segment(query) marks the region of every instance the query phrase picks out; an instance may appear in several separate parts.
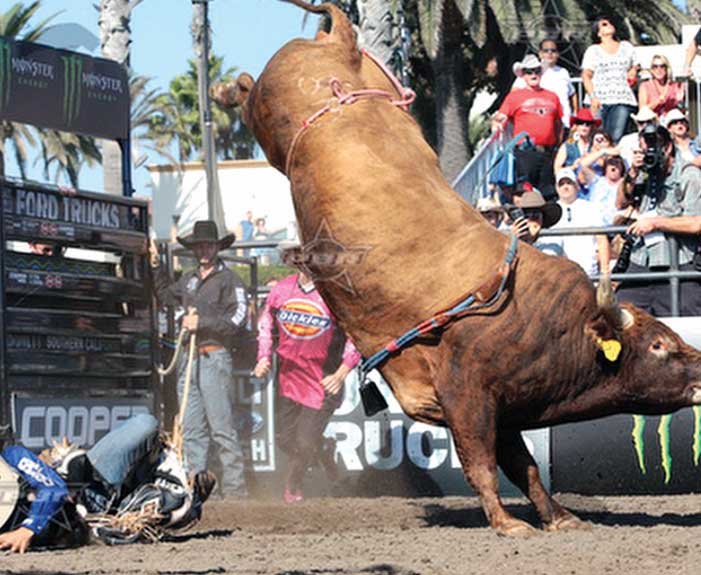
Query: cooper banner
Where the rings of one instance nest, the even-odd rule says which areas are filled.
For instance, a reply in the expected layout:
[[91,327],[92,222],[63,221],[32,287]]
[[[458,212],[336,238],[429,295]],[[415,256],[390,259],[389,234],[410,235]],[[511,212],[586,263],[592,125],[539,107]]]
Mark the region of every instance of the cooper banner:
[[125,68],[116,62],[33,43],[14,40],[0,35],[0,119],[90,135],[108,139],[125,139],[129,132],[129,86]]
[[30,450],[38,451],[51,446],[53,441],[61,442],[66,437],[70,443],[86,448],[93,446],[98,440],[111,430],[117,427],[125,420],[140,413],[148,413],[153,411],[153,397],[95,398],[35,397],[16,394],[13,398],[13,427],[17,441]]

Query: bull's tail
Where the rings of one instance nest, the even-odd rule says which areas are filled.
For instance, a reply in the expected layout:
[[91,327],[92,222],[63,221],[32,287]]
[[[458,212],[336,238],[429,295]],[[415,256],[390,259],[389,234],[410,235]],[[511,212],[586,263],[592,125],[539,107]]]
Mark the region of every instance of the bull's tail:
[[290,3],[309,12],[320,14],[325,12],[330,18],[332,23],[330,32],[327,37],[327,41],[334,42],[338,42],[351,48],[355,48],[356,44],[356,38],[351,23],[341,9],[331,3],[327,2],[317,5],[311,4],[303,0],[281,0],[284,2]]

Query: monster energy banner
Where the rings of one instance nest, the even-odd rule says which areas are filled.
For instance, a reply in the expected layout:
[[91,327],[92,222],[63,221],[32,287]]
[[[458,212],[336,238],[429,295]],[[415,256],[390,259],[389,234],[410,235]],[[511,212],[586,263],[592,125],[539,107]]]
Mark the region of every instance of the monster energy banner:
[[[697,492],[701,491],[701,407],[682,409],[674,414],[658,416],[619,415],[599,420],[554,427],[551,432],[552,472],[552,490],[606,495],[611,494],[663,494]],[[690,345],[701,349],[701,320],[697,317],[661,318]]]
[[30,124],[70,132],[75,132],[110,139],[125,139],[129,131],[129,87],[125,68],[113,61],[89,57],[78,53],[53,48],[28,42],[16,41],[0,36],[0,119]]

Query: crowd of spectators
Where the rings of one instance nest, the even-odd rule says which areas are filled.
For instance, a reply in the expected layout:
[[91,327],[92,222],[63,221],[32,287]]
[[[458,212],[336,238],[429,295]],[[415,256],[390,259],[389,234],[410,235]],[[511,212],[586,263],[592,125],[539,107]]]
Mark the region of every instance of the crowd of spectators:
[[[512,68],[517,79],[492,120],[492,130],[498,132],[511,125],[514,134],[528,134],[513,150],[514,182],[492,181],[492,197],[482,199],[477,207],[489,222],[552,254],[563,255],[575,261],[592,277],[612,271],[650,272],[668,270],[671,264],[667,234],[678,233],[680,269],[701,270],[701,251],[698,231],[701,227],[701,139],[690,133],[690,121],[684,109],[685,84],[675,81],[669,60],[662,54],[652,56],[648,70],[642,71],[633,44],[619,38],[613,20],[602,16],[592,26],[593,43],[583,54],[581,73],[585,96],[579,103],[569,73],[558,65],[558,44],[553,38],[541,41],[538,55],[528,54]],[[667,283],[622,282],[618,296],[658,315],[669,314],[669,291]],[[627,233],[619,235],[558,235],[539,238],[540,228],[600,227],[626,224]],[[682,314],[701,315],[701,287],[697,280],[682,281]],[[701,39],[700,32],[688,50],[685,65],[688,69]],[[559,218],[552,220],[550,204],[559,207]]]

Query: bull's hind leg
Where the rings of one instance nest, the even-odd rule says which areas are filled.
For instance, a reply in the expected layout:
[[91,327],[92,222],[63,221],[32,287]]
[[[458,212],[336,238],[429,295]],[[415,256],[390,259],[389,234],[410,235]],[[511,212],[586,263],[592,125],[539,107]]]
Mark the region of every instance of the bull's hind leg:
[[514,517],[505,510],[498,494],[498,479],[496,449],[496,411],[493,399],[486,394],[471,392],[469,398],[463,396],[457,397],[450,393],[456,389],[452,387],[449,392],[441,395],[441,400],[446,416],[466,478],[480,498],[484,511],[491,526],[501,534],[521,536],[534,534],[536,530],[529,524]]
[[557,503],[549,494],[542,483],[537,465],[526,446],[520,431],[514,430],[499,429],[497,443],[497,458],[498,464],[512,483],[516,485],[528,498],[536,508],[545,529],[551,531],[565,529],[588,528],[589,524],[581,520]]

